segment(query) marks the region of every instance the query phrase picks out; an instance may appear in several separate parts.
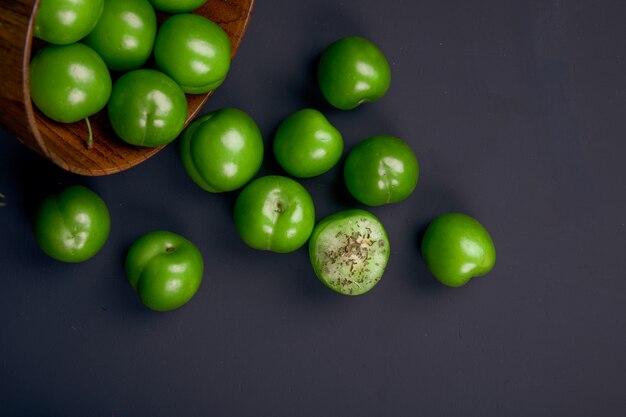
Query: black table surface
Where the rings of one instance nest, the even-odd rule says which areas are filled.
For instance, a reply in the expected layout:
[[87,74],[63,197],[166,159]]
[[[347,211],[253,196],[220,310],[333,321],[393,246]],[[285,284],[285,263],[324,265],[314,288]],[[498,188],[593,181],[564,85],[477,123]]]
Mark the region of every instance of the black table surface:
[[[367,136],[383,133],[405,138],[420,160],[420,183],[405,202],[370,209],[387,227],[392,247],[390,262],[381,283],[367,295],[351,298],[333,293],[316,280],[305,248],[287,255],[251,250],[238,237],[231,218],[236,193],[210,194],[197,187],[182,169],[176,145],[170,146],[140,166],[116,175],[91,178],[68,174],[32,153],[3,130],[0,145],[1,240],[0,247],[0,416],[30,416],[623,416],[626,408],[626,52],[626,3],[620,0],[480,0],[409,1],[405,0],[258,0],[244,41],[227,79],[203,110],[238,106],[255,118],[264,136],[267,158],[259,175],[281,172],[271,155],[272,135],[283,117],[306,106],[321,109],[343,134],[347,151]],[[175,312],[154,313],[143,306],[125,278],[122,259],[136,237],[155,229],[171,230],[191,238],[203,253],[206,266],[203,284],[192,302]],[[32,237],[29,214],[44,190],[75,183],[87,185],[103,196],[111,211],[112,229],[108,242],[97,256],[82,264],[62,264],[43,255]],[[385,98],[351,111],[334,110],[322,100],[314,78],[316,62],[325,45],[345,35],[362,35],[378,44],[391,62],[392,84]],[[478,218],[494,236],[498,258],[493,272],[458,289],[444,288],[429,274],[418,247],[428,221],[445,212],[463,212]],[[301,181],[315,200],[317,220],[339,210],[361,206],[345,194],[340,165],[321,177]]]

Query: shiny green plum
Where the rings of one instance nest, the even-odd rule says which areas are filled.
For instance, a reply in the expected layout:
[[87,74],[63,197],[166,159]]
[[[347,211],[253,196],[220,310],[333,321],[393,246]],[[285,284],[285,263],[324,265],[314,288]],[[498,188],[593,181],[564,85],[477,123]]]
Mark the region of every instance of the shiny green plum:
[[180,144],[180,152],[183,165],[190,176],[198,186],[210,192],[219,192],[232,191],[241,187],[251,180],[258,171],[262,163],[264,150],[262,136],[254,120],[243,111],[232,108],[225,108],[204,115],[192,122],[185,130],[181,137]]
[[224,81],[230,68],[231,58],[231,45],[227,34],[215,23],[201,16],[193,14],[178,14],[170,17],[162,24],[157,33],[154,49],[154,55],[156,63],[161,70],[175,80],[183,89],[186,93],[197,94],[206,93],[215,89]]
[[418,162],[412,150],[407,143],[400,139],[389,135],[377,135],[364,140],[358,144],[349,152],[344,165],[344,179],[349,192],[361,203],[371,206],[377,206],[401,201],[407,198],[414,190],[418,181],[419,169]]
[[112,84],[111,77],[105,64],[98,54],[86,45],[74,44],[61,46],[53,45],[46,46],[37,52],[30,63],[30,91],[32,100],[37,108],[48,117],[58,122],[69,123],[79,121],[100,111],[106,104],[111,94]]
[[303,109],[290,115],[281,123],[276,132],[274,139],[273,148],[276,159],[286,172],[295,177],[306,178],[320,175],[331,169],[340,160],[344,147],[342,135],[328,120],[322,113],[314,109]]
[[96,25],[100,17],[104,7],[105,0],[41,0],[36,17],[34,31],[34,36],[53,44],[64,45],[75,43],[89,34]]
[[121,139],[130,144],[138,146],[155,147],[167,144],[175,139],[183,129],[186,121],[188,109],[185,94],[176,82],[161,72],[150,69],[141,69],[127,72],[115,82],[108,106],[108,115],[114,131]]
[[389,88],[391,79],[389,63],[380,49],[373,43],[367,39],[355,36],[350,36],[338,40],[328,46],[323,52],[319,60],[317,73],[318,83],[323,95],[330,104],[339,109],[348,110],[355,108],[363,103],[376,101],[383,97]]
[[150,0],[155,9],[171,14],[182,13],[190,12],[198,8],[204,4],[208,0]]
[[167,231],[153,231],[142,236],[133,243],[126,256],[125,267],[127,278],[133,288],[137,291],[143,304],[154,311],[168,311],[176,309],[187,303],[196,293],[201,284],[203,277],[204,262],[201,254],[193,242],[175,233]]
[[102,58],[110,69],[118,71],[126,71],[141,67],[151,55],[157,29],[157,23],[155,11],[148,0],[107,0],[101,16],[96,26],[86,37],[83,42],[95,50]]
[[35,238],[38,244],[45,253],[54,259],[65,262],[74,263],[86,261],[98,253],[107,241],[110,230],[110,216],[107,206],[98,194],[86,187],[78,185],[74,185],[65,188],[58,193],[48,196],[40,205],[35,213],[33,229]]
[[421,247],[422,255],[433,275],[442,283],[451,287],[459,287],[465,285],[471,278],[484,275],[491,271],[495,264],[496,258],[495,246],[490,235],[483,225],[473,218],[467,215],[458,213],[449,213],[438,217],[430,223],[423,237]]
[[306,243],[313,229],[315,221],[315,213],[313,201],[307,190],[300,184],[294,180],[283,176],[265,176],[256,179],[247,185],[237,198],[234,211],[234,219],[237,231],[244,242],[252,248],[280,253],[288,253],[297,250]]
[[386,267],[390,253],[389,241],[385,229],[379,220],[370,212],[359,209],[351,209],[339,212],[322,219],[315,227],[309,241],[309,257],[315,273],[322,283],[335,292],[346,295],[359,295],[368,292],[380,281]]

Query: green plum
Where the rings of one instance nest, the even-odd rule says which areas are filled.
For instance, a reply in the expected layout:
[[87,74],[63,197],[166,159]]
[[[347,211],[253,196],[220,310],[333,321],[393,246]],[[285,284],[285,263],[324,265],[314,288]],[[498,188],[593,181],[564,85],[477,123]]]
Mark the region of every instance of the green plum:
[[351,209],[338,212],[323,219],[315,226],[309,242],[309,257],[315,273],[322,283],[335,292],[346,295],[359,295],[368,292],[380,281],[388,261],[390,253],[389,241],[385,229],[379,220],[370,212],[359,209]]
[[53,44],[64,45],[75,43],[90,33],[96,25],[100,17],[104,7],[105,0],[41,0],[36,17],[34,31],[34,36]]
[[157,29],[157,23],[155,11],[148,0],[106,0],[102,15],[94,29],[87,35],[83,42],[93,48],[102,58],[110,69],[118,71],[126,71],[140,67],[145,64],[152,52]]
[[344,148],[342,135],[327,119],[322,113],[314,109],[303,109],[290,115],[280,124],[275,135],[273,148],[276,159],[286,172],[295,177],[306,178],[321,175],[335,166],[340,159]]
[[315,212],[313,202],[307,190],[297,182],[289,178],[281,176],[266,176],[258,178],[247,185],[237,198],[234,211],[234,219],[237,231],[244,242],[252,248],[280,253],[287,253],[295,251],[304,245],[308,239],[313,229],[315,221]]
[[84,119],[100,111],[106,104],[111,94],[112,86],[111,77],[105,64],[98,54],[86,45],[74,44],[61,46],[53,45],[46,46],[37,52],[30,63],[30,89],[31,97],[36,107],[48,117],[58,122],[71,123]]
[[421,248],[423,257],[434,276],[442,283],[451,287],[459,287],[465,285],[471,278],[484,275],[491,271],[495,264],[496,257],[495,246],[489,233],[477,220],[467,215],[458,213],[449,213],[438,217],[430,223],[423,237]]
[[219,192],[232,191],[241,187],[251,180],[258,171],[262,163],[264,150],[262,136],[254,120],[243,111],[232,108],[226,108],[212,112],[200,117],[189,125],[181,137],[180,144],[180,153],[183,164],[189,175],[197,185],[209,192]]
[[142,236],[133,243],[127,254],[125,262],[125,268],[128,281],[138,293],[144,305],[155,311],[168,311],[176,309],[188,302],[196,293],[202,281],[204,265],[202,255],[192,242],[178,234],[167,231],[153,231]]
[[198,8],[204,4],[208,0],[150,0],[155,9],[159,10],[163,12],[172,14],[190,12]]
[[186,121],[188,109],[185,94],[176,82],[161,72],[150,69],[141,69],[128,72],[118,79],[114,85],[108,105],[108,112],[111,125],[118,136],[127,143],[138,146],[155,147],[165,145],[174,140],[180,133],[184,127]]
[[230,68],[231,56],[231,45],[227,34],[215,23],[201,16],[193,14],[178,14],[170,17],[162,24],[157,33],[154,49],[154,57],[159,68],[175,80],[183,89],[186,93],[197,94],[206,93],[215,89],[224,81]]
[[65,188],[61,192],[48,196],[37,209],[34,220],[34,233],[36,241],[43,251],[51,257],[60,261],[74,263],[86,261],[98,253],[107,241],[110,230],[110,217],[108,209],[103,200],[93,191],[86,187],[78,185],[74,185]]
[[363,103],[376,101],[384,96],[390,85],[390,69],[388,61],[380,49],[373,43],[367,39],[355,36],[350,36],[338,40],[329,45],[323,52],[318,63],[318,83],[322,93],[329,103],[339,109],[346,110],[353,109]]
[[366,139],[358,144],[349,152],[344,165],[344,179],[349,192],[361,203],[371,206],[379,206],[385,204],[398,202],[407,198],[414,190],[418,181],[419,169],[418,162],[411,148],[401,139],[387,135],[378,135]]

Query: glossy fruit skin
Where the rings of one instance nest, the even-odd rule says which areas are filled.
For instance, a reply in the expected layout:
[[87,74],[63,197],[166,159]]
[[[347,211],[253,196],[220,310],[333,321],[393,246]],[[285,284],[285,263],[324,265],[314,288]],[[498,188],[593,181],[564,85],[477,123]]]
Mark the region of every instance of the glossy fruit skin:
[[316,225],[309,241],[309,257],[315,273],[322,283],[335,292],[346,295],[359,295],[368,292],[380,281],[388,261],[390,253],[390,247],[388,237],[382,223],[370,212],[359,209],[351,209],[338,212],[323,219]]
[[180,153],[183,165],[190,176],[196,184],[207,191],[216,193],[236,190],[244,185],[256,175],[262,163],[264,151],[262,137],[257,125],[251,117],[241,110],[232,108],[225,108],[203,115],[190,124],[185,130],[180,139]]
[[380,49],[370,41],[362,37],[350,36],[338,40],[329,45],[323,52],[319,60],[317,73],[318,83],[322,93],[329,103],[338,109],[347,110],[353,109],[363,103],[376,101],[383,97],[389,88],[391,79],[389,63]]
[[90,33],[97,23],[103,11],[105,0],[41,0],[39,9],[37,13],[34,30],[34,36],[53,44],[64,45],[75,43]]
[[434,276],[442,283],[451,287],[459,287],[465,285],[471,278],[487,274],[494,267],[496,258],[495,246],[489,233],[477,220],[467,215],[458,213],[448,213],[438,217],[430,223],[423,237],[421,248],[423,257]]
[[190,12],[198,8],[204,4],[208,0],[150,0],[154,8],[163,12],[172,14],[179,13],[183,13]]
[[307,190],[295,180],[281,176],[266,176],[258,178],[247,185],[237,198],[234,211],[234,219],[237,231],[244,242],[254,249],[267,250],[279,253],[287,253],[295,251],[304,245],[308,239],[313,229],[315,221],[315,211],[313,202]]
[[347,188],[357,201],[370,206],[378,206],[401,201],[407,198],[413,191],[417,184],[419,173],[418,162],[411,148],[401,139],[387,135],[381,135],[368,138],[359,143],[349,152],[344,165],[344,177]]
[[274,154],[277,161],[286,172],[295,177],[306,178],[317,176],[329,171],[340,160],[344,147],[342,135],[327,119],[322,113],[314,109],[302,109],[290,115],[281,123],[276,132],[273,145]]
[[108,106],[108,114],[113,129],[120,138],[130,144],[138,146],[155,147],[167,144],[175,139],[180,133],[184,127],[188,110],[186,98],[182,90],[175,81],[159,71],[148,69],[132,70],[126,73],[115,82]]
[[126,256],[125,267],[127,278],[132,286],[138,293],[144,305],[155,311],[168,311],[176,309],[188,302],[196,293],[202,281],[204,264],[201,253],[193,243],[180,235],[167,231],[153,231],[142,236],[133,243]]
[[118,71],[127,71],[141,67],[151,55],[156,34],[157,26],[156,14],[148,0],[106,0],[103,12],[95,27],[83,41],[100,55],[110,69]]
[[158,67],[176,81],[186,93],[197,94],[206,93],[215,89],[224,81],[230,68],[231,46],[228,36],[217,24],[201,16],[193,14],[178,14],[170,17],[162,24],[158,31],[154,47],[154,56]]
[[103,200],[93,191],[86,187],[78,185],[72,185],[55,194],[48,196],[38,208],[35,214],[33,227],[35,239],[43,251],[51,257],[57,260],[70,263],[76,263],[85,261],[97,254],[106,242],[110,231],[110,217],[108,209]]
[[30,87],[31,97],[36,107],[48,117],[58,122],[71,123],[81,120],[98,112],[105,106],[111,94],[112,84],[111,77],[105,64],[96,52],[81,43],[61,46],[53,45],[47,46],[38,51],[30,63]]

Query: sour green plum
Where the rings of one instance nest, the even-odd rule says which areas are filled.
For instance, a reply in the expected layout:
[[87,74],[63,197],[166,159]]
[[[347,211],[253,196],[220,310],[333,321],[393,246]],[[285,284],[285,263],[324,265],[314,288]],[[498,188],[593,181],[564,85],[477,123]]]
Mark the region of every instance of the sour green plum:
[[110,230],[110,218],[108,208],[100,196],[88,188],[80,185],[73,185],[47,197],[39,206],[35,214],[33,228],[36,241],[42,250],[51,257],[60,261],[74,263],[86,261],[96,255],[107,241]]
[[251,180],[258,171],[262,163],[264,151],[262,137],[257,125],[249,115],[239,109],[231,108],[225,108],[208,113],[198,118],[186,128],[180,139],[180,153],[183,164],[188,174],[197,185],[209,192],[224,192],[236,190]]
[[382,277],[389,259],[390,249],[387,233],[381,222],[370,212],[359,209],[350,209],[338,212],[323,219],[315,226],[309,242],[309,257],[315,273],[322,283],[335,292],[346,295],[360,295],[369,291],[379,282]]
[[321,175],[331,169],[340,159],[344,148],[342,135],[328,120],[322,113],[314,109],[302,109],[290,115],[281,123],[276,132],[274,139],[273,148],[276,159],[286,172],[296,177],[305,178]]
[[474,218],[463,213],[448,213],[438,217],[430,223],[423,237],[421,247],[423,257],[434,276],[442,283],[451,287],[459,287],[464,285],[472,278],[484,275],[491,271],[495,264],[496,256],[495,246],[490,235],[483,225]]
[[230,68],[231,50],[230,40],[222,28],[215,23],[199,15],[183,13],[171,16],[162,24],[157,33],[154,48],[154,57],[158,67],[177,82],[186,93],[197,94],[206,93],[215,89],[224,81]]
[[30,89],[31,97],[36,107],[48,117],[58,122],[69,123],[79,121],[100,111],[106,104],[111,94],[112,82],[108,69],[98,54],[86,45],[78,43],[64,46],[48,45],[37,52],[30,63]]
[[407,198],[414,190],[418,182],[419,170],[418,162],[412,150],[406,142],[398,138],[387,135],[378,135],[366,139],[358,144],[349,152],[344,165],[344,179],[349,192],[361,203],[371,206],[378,206],[401,201]]
[[313,229],[315,221],[315,211],[313,202],[309,193],[301,184],[287,177],[271,175],[258,178],[247,185],[237,198],[234,211],[234,219],[237,231],[244,242],[252,248],[282,253],[292,252],[303,246],[307,241]]
[[181,235],[168,231],[158,230],[144,234],[133,243],[126,256],[125,267],[127,278],[131,285],[138,293],[144,305],[155,311],[168,311],[176,309],[187,303],[197,293],[203,278],[204,262],[201,254],[196,245]]
[[177,83],[161,72],[150,69],[141,69],[127,72],[115,82],[108,106],[108,115],[113,129],[118,136],[127,143],[138,146],[153,147],[166,145],[175,139],[183,129],[187,116],[188,107],[185,95]]
[[93,48],[103,59],[110,69],[118,71],[126,71],[140,67],[144,64],[151,55],[156,34],[157,26],[156,14],[148,0],[106,0],[102,15],[94,29],[86,37],[83,42]]
[[347,110],[353,109],[364,103],[376,101],[385,95],[390,85],[391,77],[389,64],[383,52],[370,40],[356,36],[348,36],[332,43],[324,50],[319,60],[317,73],[318,83],[322,93],[329,103],[338,109]]
[[75,43],[90,33],[98,22],[104,7],[105,0],[41,0],[36,17],[34,31],[34,36],[53,44],[64,45]]

